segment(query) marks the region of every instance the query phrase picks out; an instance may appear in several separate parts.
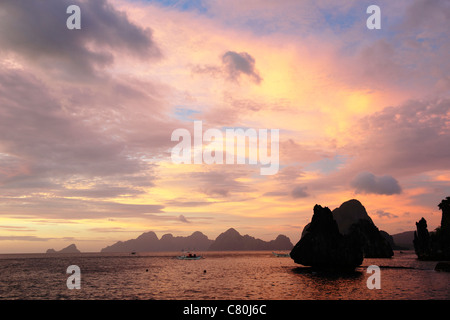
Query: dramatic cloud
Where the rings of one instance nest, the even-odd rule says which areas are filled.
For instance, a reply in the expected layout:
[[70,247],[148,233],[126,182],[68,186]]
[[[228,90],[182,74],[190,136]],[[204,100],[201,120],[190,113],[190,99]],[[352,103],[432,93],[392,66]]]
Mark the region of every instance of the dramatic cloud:
[[17,236],[13,235],[11,236],[0,236],[0,241],[20,241],[41,242],[45,242],[53,240],[67,241],[71,241],[76,240],[72,237],[57,237],[59,238],[52,237],[48,237],[28,236]]
[[152,204],[125,204],[112,201],[103,201],[52,197],[51,200],[44,196],[33,195],[35,196],[28,196],[26,199],[13,197],[0,197],[0,211],[3,216],[51,219],[68,219],[66,220],[89,219],[124,218],[140,218],[159,221],[169,221],[178,220],[178,217],[170,215],[163,214],[164,206]]
[[[105,227],[101,227],[99,228],[89,228],[89,231],[97,232],[102,233],[110,233],[125,232],[129,232],[132,230],[127,230],[126,228],[118,227],[109,227],[111,228]],[[132,231],[135,232],[140,232],[138,231]]]
[[194,181],[195,181],[198,189],[205,194],[212,197],[224,198],[229,197],[233,195],[250,191],[250,189],[248,185],[240,181],[239,182],[239,178],[244,177],[248,174],[244,172],[234,171],[218,171],[198,172],[192,173],[188,176]]
[[192,222],[188,221],[184,215],[181,215],[178,217],[179,221],[180,221],[184,223],[190,223]]
[[176,199],[178,200],[172,200],[165,203],[167,206],[182,207],[198,207],[211,205],[215,203],[216,202],[200,201],[191,201]]
[[[113,130],[108,130],[107,124],[99,127],[93,117],[86,117],[81,110],[54,96],[45,84],[26,72],[0,68],[0,134],[0,181],[3,187],[9,190],[17,188],[38,188],[55,189],[69,178],[81,177],[110,176],[112,180],[121,175],[126,179],[137,181],[138,175],[147,172],[146,180],[134,185],[150,186],[152,177],[148,172],[151,168],[136,157],[130,156],[130,151],[126,151],[126,143],[121,139],[117,139],[120,134],[110,135]],[[93,197],[135,193],[137,191],[110,184],[109,189],[100,190],[92,187],[81,192],[91,193]]]
[[306,186],[296,186],[292,191],[291,193],[292,197],[296,198],[305,198],[309,196],[310,195],[306,192],[307,188]]
[[[152,38],[151,30],[143,30],[129,21],[125,13],[117,11],[107,0],[90,1],[76,0],[58,0],[38,1],[16,0],[2,0],[0,4],[0,52],[12,53],[29,61],[34,61],[43,69],[60,74],[67,78],[89,79],[95,75],[95,70],[111,64],[114,60],[114,56],[118,53],[124,53],[142,59],[147,59],[160,56],[159,50]],[[69,16],[66,12],[68,5],[78,5],[82,12],[82,30],[69,30],[66,26],[66,20]]]
[[255,83],[259,84],[262,80],[255,68],[255,59],[249,54],[245,52],[238,53],[233,51],[228,51],[223,55],[222,60],[226,71],[229,78],[234,81],[238,81],[241,75],[244,74],[250,77]]
[[26,227],[16,226],[0,226],[0,229],[8,231],[28,232],[32,232],[37,231],[34,229],[30,229]]
[[255,59],[251,55],[246,52],[239,53],[232,51],[227,51],[222,57],[222,65],[197,65],[192,68],[192,72],[199,74],[206,74],[215,77],[223,77],[228,80],[234,82],[239,83],[239,81],[243,75],[247,77],[256,84],[261,84],[262,79],[255,67]]
[[49,241],[55,239],[55,238],[40,237],[34,236],[0,236],[0,241],[34,241],[32,242],[39,241],[45,241],[43,242]]
[[380,176],[375,176],[374,174],[367,172],[362,172],[355,177],[351,182],[351,186],[355,188],[356,193],[393,195],[401,193],[402,190],[396,179],[388,175]]
[[375,213],[375,215],[381,218],[387,218],[389,219],[398,218],[398,215],[393,214],[389,212],[387,212],[383,210],[377,210]]
[[[426,212],[431,212],[429,226],[438,225],[440,217],[436,204],[450,192],[450,83],[449,42],[450,10],[448,1],[404,0],[382,2],[382,29],[374,31],[365,27],[367,3],[351,0],[337,4],[334,0],[228,1],[191,2],[115,0],[0,0],[0,229],[5,237],[17,236],[13,242],[2,241],[1,251],[44,251],[51,244],[33,240],[46,239],[56,248],[65,235],[91,243],[88,251],[98,250],[118,235],[126,239],[139,230],[172,231],[190,235],[201,223],[202,231],[213,237],[230,226],[255,230],[254,236],[265,237],[268,230],[298,238],[300,225],[310,220],[312,208],[315,202],[333,207],[356,195],[386,231],[407,230]],[[280,128],[280,171],[274,176],[261,176],[257,165],[176,165],[170,161],[171,133],[178,128],[186,128],[193,133],[192,120],[202,120],[205,128]],[[81,30],[68,30],[66,8],[73,3],[81,8]],[[395,195],[395,207],[392,198],[378,195]]]
[[402,22],[402,32],[408,35],[420,31],[423,37],[430,39],[431,37],[442,36],[448,36],[448,30],[450,27],[449,12],[450,14],[450,3],[446,1],[441,1],[435,2],[431,0],[418,0],[412,1],[411,5],[407,7],[405,17]]
[[279,191],[270,191],[272,192],[267,192],[262,195],[265,197],[281,197],[289,195],[287,192]]
[[115,198],[122,197],[135,196],[141,194],[145,194],[145,191],[135,188],[127,186],[114,186],[109,180],[108,183],[104,183],[98,184],[93,187],[89,188],[77,189],[65,189],[61,192],[56,193],[59,195],[70,197],[97,198]]
[[361,150],[366,150],[361,155],[358,165],[362,167],[367,164],[371,164],[376,171],[386,171],[407,174],[442,169],[450,169],[450,148],[447,147],[450,140],[450,100],[446,99],[411,101],[396,107],[389,107],[364,118],[359,124],[359,134],[365,133],[365,140],[360,146]]

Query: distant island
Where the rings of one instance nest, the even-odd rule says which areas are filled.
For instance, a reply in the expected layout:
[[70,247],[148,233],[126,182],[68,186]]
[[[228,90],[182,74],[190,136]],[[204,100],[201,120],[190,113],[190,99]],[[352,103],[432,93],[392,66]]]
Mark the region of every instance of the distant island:
[[392,248],[395,250],[413,250],[414,248],[413,242],[414,236],[415,231],[405,231],[407,232],[402,232],[391,236],[393,240],[392,244]]
[[188,250],[205,251],[262,250],[291,250],[293,245],[288,237],[280,234],[275,240],[265,241],[246,235],[242,236],[239,232],[231,228],[220,234],[215,240],[211,240],[201,232],[197,231],[191,235],[186,237],[180,236],[175,237],[171,234],[165,234],[159,240],[156,234],[152,231],[141,234],[138,238],[125,241],[119,241],[112,245],[101,249],[101,252],[152,252]]
[[253,237],[248,235],[243,236],[232,227],[225,232],[219,235],[209,248],[209,250],[214,251],[250,250],[291,250],[293,247],[293,245],[288,237],[284,235],[279,235],[276,239],[267,242]]
[[53,249],[49,249],[45,252],[48,254],[57,253],[80,253],[81,251],[77,249],[76,245],[74,244],[72,244],[62,249],[58,251],[57,251]]
[[195,232],[191,235],[186,237],[178,236],[176,237],[171,234],[165,234],[159,240],[155,232],[150,231],[142,234],[135,239],[124,241],[119,241],[112,245],[101,249],[101,252],[151,252],[172,251],[176,251],[192,249],[199,250],[207,250],[214,240],[209,240],[206,235],[198,231]]
[[[235,228],[230,228],[219,235],[215,240],[209,239],[206,235],[199,231],[197,231],[188,236],[174,236],[171,234],[165,234],[159,239],[155,232],[151,231],[142,233],[138,238],[123,241],[119,241],[111,245],[101,249],[101,252],[117,253],[126,252],[153,252],[176,251],[186,250],[205,251],[256,251],[260,250],[285,251],[290,251],[294,246],[288,236],[280,234],[274,240],[266,241],[259,239],[249,235],[241,235]],[[382,237],[388,241],[392,249],[397,250],[407,250],[414,249],[413,243],[414,235],[414,230],[392,235],[380,230]],[[80,253],[75,244],[72,244],[58,251],[54,249],[48,249],[45,253]],[[370,219],[363,210],[362,218],[368,220]],[[341,228],[345,228],[346,223],[340,222]],[[340,212],[335,209],[333,213]],[[355,207],[359,207],[358,202]]]

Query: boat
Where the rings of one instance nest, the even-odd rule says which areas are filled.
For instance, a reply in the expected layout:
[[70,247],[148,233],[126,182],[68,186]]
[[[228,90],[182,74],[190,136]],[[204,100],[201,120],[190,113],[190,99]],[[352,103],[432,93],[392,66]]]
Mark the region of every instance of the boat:
[[276,257],[290,257],[290,254],[288,253],[280,253],[272,252],[272,254]]
[[197,255],[194,253],[187,252],[180,256],[177,256],[177,259],[182,260],[198,260],[204,258],[200,255]]

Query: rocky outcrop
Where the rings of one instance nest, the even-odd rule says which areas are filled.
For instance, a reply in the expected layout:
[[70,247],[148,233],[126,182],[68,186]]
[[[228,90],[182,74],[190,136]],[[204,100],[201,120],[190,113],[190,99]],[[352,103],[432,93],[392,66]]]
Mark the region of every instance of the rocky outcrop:
[[301,238],[291,251],[291,256],[295,262],[303,265],[315,267],[346,268],[354,268],[360,265],[364,258],[389,258],[393,256],[393,238],[385,232],[378,229],[373,222],[367,213],[363,205],[357,200],[353,199],[343,203],[340,207],[333,210],[333,212],[327,207],[324,208],[319,205],[314,206],[314,213],[311,222],[304,228]]
[[442,233],[448,236],[450,232],[450,197],[446,197],[446,198],[442,200],[438,207],[441,211],[442,209],[441,226]]
[[382,230],[379,231],[381,236],[387,241],[393,250],[395,245],[393,236],[390,235],[386,232]]
[[293,247],[293,245],[289,238],[289,237],[280,234],[280,235],[277,236],[275,240],[272,240],[268,242],[268,245],[269,249],[267,250],[291,250]]
[[82,252],[78,250],[75,244],[72,244],[62,249],[58,251],[57,251],[53,249],[49,249],[45,252],[49,254],[56,253],[80,253]]
[[442,255],[444,260],[450,260],[450,197],[446,197],[448,198],[442,200],[438,206],[441,211],[442,209],[442,214],[440,232],[438,235],[439,239],[438,238],[440,249],[442,251]]
[[353,199],[343,203],[340,207],[333,210],[333,217],[336,221],[338,225],[340,233],[344,235],[351,235],[359,238],[363,248],[364,257],[369,258],[390,258],[394,255],[388,236],[389,236],[386,232],[382,232],[377,228],[368,214],[364,206],[357,199]]
[[207,236],[200,232],[195,232],[191,235],[186,237],[179,236],[175,237],[171,234],[165,234],[159,239],[153,231],[150,231],[142,234],[135,239],[124,241],[120,241],[110,246],[103,248],[100,252],[152,252],[169,251],[192,250],[207,250],[213,241],[207,238]]
[[275,240],[268,241],[264,241],[260,239],[255,238],[251,236],[247,235],[242,236],[239,232],[232,228],[231,228],[226,231],[218,236],[215,241],[211,245],[209,250],[212,251],[253,250],[291,250],[293,246],[289,238],[283,235],[279,235]]
[[427,224],[426,220],[422,217],[420,221],[416,222],[416,226],[417,230],[414,234],[414,239],[413,241],[416,255],[418,256],[419,260],[430,260],[432,257],[432,252],[431,237],[428,231]]
[[333,219],[333,215],[331,211],[328,207],[322,207],[316,204],[314,208],[314,213],[310,223],[305,228],[302,233],[302,237],[290,252],[290,256],[296,263],[317,268],[324,268],[353,269],[361,264],[363,260],[363,250],[360,242],[360,238],[352,232],[346,236],[340,233],[337,222]]
[[372,220],[368,215],[364,207],[361,202],[355,199],[353,199],[343,203],[337,208],[332,211],[334,220],[337,222],[339,229],[340,233],[344,234],[349,234],[352,226],[357,223],[361,221],[368,221],[373,224]]
[[135,239],[131,239],[126,241],[119,241],[112,245],[106,247],[101,250],[101,252],[132,252],[136,251],[141,252],[152,251],[156,251],[157,247],[158,239],[157,235],[152,231],[146,232],[142,234]]
[[422,217],[420,221],[416,223],[416,231],[414,234],[414,248],[419,260],[450,260],[450,197],[445,198],[438,206],[442,211],[441,226],[437,228],[434,232],[428,232],[426,219]]

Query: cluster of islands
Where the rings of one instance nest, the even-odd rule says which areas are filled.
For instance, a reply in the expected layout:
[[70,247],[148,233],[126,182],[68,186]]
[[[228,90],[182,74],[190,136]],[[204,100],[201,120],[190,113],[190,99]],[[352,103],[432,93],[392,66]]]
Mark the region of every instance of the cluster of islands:
[[[361,202],[355,199],[347,201],[332,211],[328,207],[314,206],[311,222],[305,226],[297,243],[293,245],[290,239],[284,235],[278,235],[274,240],[266,241],[247,235],[242,235],[232,227],[219,235],[215,240],[211,240],[201,232],[197,231],[189,236],[174,236],[170,234],[165,234],[159,239],[153,231],[143,233],[139,237],[125,241],[119,241],[102,249],[101,252],[109,253],[128,252],[155,252],[188,250],[205,251],[250,251],[255,250],[290,251],[289,255],[297,264],[318,268],[328,268],[351,269],[361,265],[364,258],[391,258],[394,254],[393,250],[407,250],[414,249],[419,260],[450,261],[450,197],[446,197],[438,206],[442,211],[441,226],[432,232],[428,231],[425,217],[416,223],[416,231],[409,231],[393,235],[378,229],[368,214]],[[52,249],[47,250],[47,254],[58,253],[80,253],[75,244],[71,245],[59,251]],[[439,264],[441,269],[449,271],[450,263],[444,262]]]
[[[201,251],[248,251],[271,250],[280,250],[285,251],[293,249],[293,244],[287,236],[280,235],[274,240],[270,241],[266,241],[247,235],[241,235],[235,228],[231,228],[222,233],[214,240],[209,239],[206,235],[201,232],[197,231],[188,236],[174,236],[171,234],[165,234],[159,240],[155,232],[151,231],[143,233],[139,237],[125,241],[119,241],[102,249],[101,252],[118,253],[141,252],[161,252],[190,250]],[[80,253],[75,244],[71,245],[59,251],[52,249],[47,250],[47,253]]]

